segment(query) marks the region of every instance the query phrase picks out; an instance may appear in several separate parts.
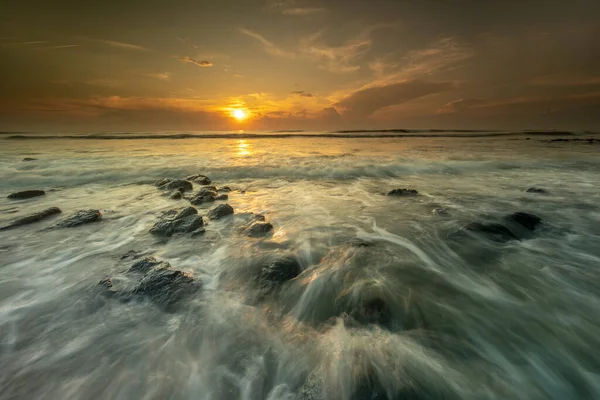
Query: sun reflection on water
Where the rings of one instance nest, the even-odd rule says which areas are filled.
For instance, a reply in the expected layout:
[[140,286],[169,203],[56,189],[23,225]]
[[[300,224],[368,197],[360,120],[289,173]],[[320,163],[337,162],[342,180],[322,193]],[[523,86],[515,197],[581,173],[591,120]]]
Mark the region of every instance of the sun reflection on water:
[[238,156],[248,156],[252,154],[251,148],[249,143],[245,140],[238,140],[238,142],[237,146],[238,150],[237,152]]

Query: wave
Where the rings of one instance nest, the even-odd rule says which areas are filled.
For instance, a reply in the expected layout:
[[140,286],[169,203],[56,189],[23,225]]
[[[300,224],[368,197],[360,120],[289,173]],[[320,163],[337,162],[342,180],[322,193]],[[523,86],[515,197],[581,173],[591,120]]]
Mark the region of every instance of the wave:
[[326,132],[282,131],[270,133],[175,133],[171,134],[159,133],[150,133],[138,134],[128,133],[76,135],[40,135],[22,134],[7,136],[5,140],[30,140],[53,139],[100,140],[127,140],[168,139],[172,140],[181,139],[276,139],[299,138],[338,138],[349,139],[372,138],[475,138],[521,136],[571,136],[585,134],[590,135],[597,134],[593,132],[585,132],[581,133],[568,131],[516,131],[512,132],[500,131],[437,130],[364,130],[360,131],[346,131]]

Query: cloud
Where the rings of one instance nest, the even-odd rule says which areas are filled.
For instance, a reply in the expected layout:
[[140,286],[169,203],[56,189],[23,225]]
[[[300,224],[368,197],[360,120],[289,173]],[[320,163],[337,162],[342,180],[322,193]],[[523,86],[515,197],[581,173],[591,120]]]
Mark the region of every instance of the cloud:
[[314,97],[311,93],[308,93],[304,91],[293,91],[292,94],[299,95],[299,96],[311,98]]
[[571,74],[553,74],[535,78],[531,83],[536,86],[583,86],[600,85],[600,76],[586,76]]
[[438,109],[438,114],[450,114],[459,112],[467,110],[473,107],[481,106],[486,104],[488,102],[484,99],[478,98],[469,98],[465,99],[461,99],[450,102]]
[[112,79],[104,78],[98,78],[96,79],[91,79],[83,82],[85,83],[85,84],[93,86],[106,87],[117,87],[122,85],[118,82]]
[[323,8],[303,8],[297,7],[295,8],[283,9],[282,12],[284,15],[295,16],[305,16],[323,12],[326,10]]
[[263,45],[266,52],[272,55],[285,58],[289,58],[292,59],[296,57],[294,53],[283,50],[276,45],[272,42],[266,39],[266,38],[259,34],[250,30],[244,28],[240,28],[240,32],[257,40]]
[[69,48],[80,47],[83,45],[74,44],[72,45],[63,45],[49,46],[43,47],[40,49],[60,49]]
[[110,46],[113,47],[131,50],[142,51],[149,51],[150,49],[140,46],[132,44],[122,42],[107,40],[100,40],[98,41],[102,43]]
[[368,117],[378,110],[386,107],[404,103],[428,95],[453,89],[456,84],[449,82],[431,82],[420,80],[412,80],[392,84],[384,86],[371,87],[357,91],[340,100],[334,107],[343,110],[344,115],[348,115],[352,117]]
[[187,57],[178,57],[178,61],[179,60],[183,62],[186,62],[194,64],[200,67],[212,67],[213,65],[211,62],[203,60],[202,61],[198,61],[189,57],[185,56]]
[[162,72],[164,73],[147,73],[143,75],[147,77],[164,81],[170,81],[171,73],[167,72]]
[[5,43],[1,44],[1,47],[9,47],[26,46],[36,44],[44,44],[49,42],[47,41],[27,41],[25,42],[17,42]]

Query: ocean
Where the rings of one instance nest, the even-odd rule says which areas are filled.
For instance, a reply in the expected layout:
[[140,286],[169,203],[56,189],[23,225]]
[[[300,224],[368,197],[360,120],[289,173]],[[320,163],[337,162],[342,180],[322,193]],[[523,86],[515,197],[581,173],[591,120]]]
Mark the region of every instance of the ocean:
[[[0,230],[0,399],[288,400],[513,399],[600,399],[600,161],[597,135],[588,132],[398,131],[349,132],[105,133],[79,135],[3,133],[0,138],[0,225],[11,229]],[[53,207],[62,210],[31,223],[10,227],[14,220]],[[97,210],[81,225],[63,222],[79,210]],[[9,194],[34,189],[46,194],[26,199],[8,199]]]

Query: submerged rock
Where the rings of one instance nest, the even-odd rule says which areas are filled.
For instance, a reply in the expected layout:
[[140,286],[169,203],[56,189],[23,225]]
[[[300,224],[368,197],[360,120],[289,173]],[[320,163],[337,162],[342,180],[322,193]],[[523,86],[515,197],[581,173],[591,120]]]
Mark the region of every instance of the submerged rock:
[[169,198],[175,200],[179,200],[183,198],[183,195],[181,191],[178,190],[173,192],[169,195]]
[[481,222],[471,222],[463,228],[467,231],[473,232],[484,236],[491,240],[499,242],[507,242],[513,240],[520,240],[512,231],[502,224],[489,222],[479,223]]
[[168,269],[171,265],[167,262],[159,261],[153,257],[145,257],[132,265],[129,271],[132,272],[139,272],[146,273],[157,266],[161,266]]
[[68,228],[75,227],[86,224],[99,221],[102,217],[102,214],[99,210],[90,209],[86,210],[81,210],[77,212],[69,217],[57,223],[54,227],[57,228]]
[[229,198],[230,197],[226,194],[222,194],[218,196],[215,199],[215,200],[220,201],[228,200]]
[[5,230],[25,225],[34,223],[58,214],[62,212],[59,208],[55,207],[51,207],[44,210],[18,219],[12,222],[8,225],[0,228],[0,230]]
[[232,190],[229,186],[225,186],[220,188],[217,190],[220,192],[231,192]]
[[149,232],[154,235],[170,237],[176,234],[191,233],[203,227],[204,222],[201,216],[199,216],[197,210],[193,207],[187,207],[179,212],[171,219],[166,219],[158,222],[151,228]]
[[351,239],[347,242],[349,246],[357,248],[362,248],[371,247],[375,245],[375,243],[371,241],[366,240],[355,237]]
[[360,302],[357,307],[352,310],[349,315],[354,321],[362,325],[367,325],[372,324],[384,326],[388,326],[391,321],[391,311],[385,302],[379,298],[374,298],[372,299]]
[[204,175],[200,174],[195,174],[197,175],[191,175],[187,177],[186,176],[186,180],[191,181],[200,185],[208,185],[212,183],[211,179]]
[[244,230],[244,235],[252,237],[259,237],[264,236],[272,232],[274,228],[272,224],[267,222],[254,222],[245,229]]
[[522,212],[519,212],[512,214],[505,217],[505,220],[516,223],[532,231],[536,229],[542,222],[542,219],[536,215],[530,213]]
[[24,191],[12,193],[7,196],[8,199],[27,199],[45,195],[45,191],[41,190],[26,190]]
[[207,213],[207,217],[211,220],[217,220],[229,215],[233,215],[234,213],[234,209],[228,204],[222,204],[212,209]]
[[542,194],[546,194],[549,193],[545,190],[540,188],[532,187],[526,190],[527,193]]
[[411,189],[402,188],[398,189],[395,189],[387,193],[387,196],[415,196],[419,194],[417,190]]
[[121,256],[120,259],[121,260],[130,260],[139,258],[139,257],[143,254],[139,252],[134,250],[131,250]]
[[194,279],[188,273],[168,267],[166,268],[155,268],[150,270],[139,282],[133,290],[132,294],[142,296],[147,298],[167,311],[173,311],[181,301],[192,296],[202,288],[202,284]]
[[446,208],[442,207],[437,207],[432,210],[432,214],[439,216],[448,216],[452,215],[450,213]]
[[282,257],[275,260],[270,264],[262,269],[260,275],[260,279],[263,284],[280,284],[296,278],[302,272],[302,268],[295,257],[287,256],[286,257]]
[[26,157],[21,161],[25,162],[34,161],[38,159],[36,158]]
[[168,190],[175,190],[192,191],[193,187],[192,183],[186,180],[174,180],[167,183],[163,186],[161,186],[161,189]]

